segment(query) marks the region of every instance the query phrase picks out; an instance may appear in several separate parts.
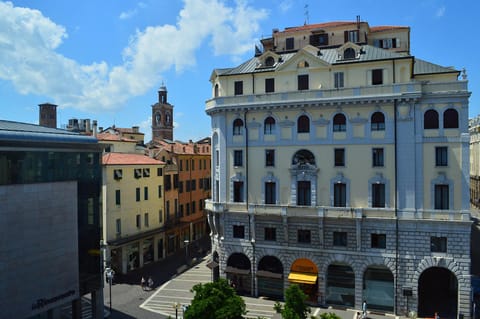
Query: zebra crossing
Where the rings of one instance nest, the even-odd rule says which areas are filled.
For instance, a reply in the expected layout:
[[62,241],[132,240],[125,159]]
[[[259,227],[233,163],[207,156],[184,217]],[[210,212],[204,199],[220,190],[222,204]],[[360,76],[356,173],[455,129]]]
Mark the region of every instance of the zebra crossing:
[[[183,308],[191,303],[194,296],[190,290],[196,283],[206,283],[211,282],[211,271],[206,265],[208,260],[205,260],[187,271],[182,273],[158,288],[156,292],[145,301],[140,307],[146,310],[158,313],[166,317],[170,316],[174,318],[183,318]],[[256,318],[260,317],[269,318],[273,318],[275,314],[273,307],[274,301],[248,297],[243,297],[246,304],[247,312],[246,318]]]

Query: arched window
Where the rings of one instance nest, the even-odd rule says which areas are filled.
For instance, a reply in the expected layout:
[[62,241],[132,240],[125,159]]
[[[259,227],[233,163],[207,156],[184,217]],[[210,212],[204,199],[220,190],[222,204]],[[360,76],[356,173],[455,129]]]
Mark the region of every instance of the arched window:
[[385,118],[383,113],[381,112],[376,112],[372,114],[371,119],[371,130],[374,131],[381,131],[385,130]]
[[242,135],[243,133],[242,126],[243,128],[243,121],[240,119],[235,119],[233,123],[233,135]]
[[439,120],[437,111],[433,110],[429,110],[425,112],[424,117],[424,129],[438,129],[439,127]]
[[214,97],[218,97],[219,95],[219,88],[218,84],[215,84],[214,91]]
[[308,150],[303,149],[298,151],[294,154],[292,161],[292,165],[296,165],[307,164],[315,165],[315,158],[313,154],[313,153]]
[[299,117],[297,121],[297,133],[306,133],[310,132],[309,124],[309,120],[308,116],[304,115],[303,115]]
[[333,119],[333,131],[336,132],[345,132],[346,130],[346,118],[343,114],[339,113],[340,114],[336,114]]
[[265,61],[265,65],[268,66],[273,66],[275,62],[274,58],[270,56],[266,58]]
[[274,134],[275,132],[275,119],[272,117],[270,116],[266,118],[264,122],[264,134]]
[[459,128],[458,113],[455,109],[452,109],[450,108],[445,111],[443,115],[443,124],[444,128]]
[[354,59],[356,55],[355,50],[352,48],[348,48],[344,50],[344,59]]

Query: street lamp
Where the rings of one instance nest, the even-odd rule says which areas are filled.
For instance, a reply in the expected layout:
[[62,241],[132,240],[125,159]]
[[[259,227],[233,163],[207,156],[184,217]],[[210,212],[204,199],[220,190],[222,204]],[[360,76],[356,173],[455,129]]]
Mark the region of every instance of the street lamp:
[[185,256],[186,262],[188,265],[188,248],[189,240],[184,240],[185,252]]
[[111,289],[112,285],[112,281],[115,273],[113,269],[109,268],[106,268],[105,271],[106,276],[108,280],[109,285],[110,305],[109,304],[110,315],[112,312],[112,293]]
[[181,306],[181,304],[177,302],[175,302],[173,306],[175,310],[175,318],[178,319],[178,310]]

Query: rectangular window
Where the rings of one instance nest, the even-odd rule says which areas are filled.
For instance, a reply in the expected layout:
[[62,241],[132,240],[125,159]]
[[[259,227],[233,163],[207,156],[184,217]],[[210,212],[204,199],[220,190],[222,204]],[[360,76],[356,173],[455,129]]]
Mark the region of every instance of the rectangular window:
[[346,207],[346,184],[342,183],[335,183],[334,186],[334,207]]
[[119,218],[117,219],[116,220],[116,234],[119,235],[121,234],[121,219]]
[[333,244],[334,246],[338,246],[347,247],[347,232],[344,232],[337,231],[333,232]]
[[384,249],[386,248],[386,234],[373,234],[372,232],[371,237],[371,248],[375,248]]
[[275,150],[271,149],[267,149],[269,150],[265,150],[265,166],[274,166],[275,164]]
[[310,181],[298,181],[297,184],[297,205],[302,206],[310,206],[311,204],[311,190]]
[[334,162],[335,166],[339,166],[344,167],[345,165],[345,149],[343,148],[336,148],[334,151]]
[[298,90],[308,90],[309,88],[309,76],[308,74],[304,74],[302,75],[298,75],[297,82],[298,80]]
[[137,179],[142,177],[142,169],[140,168],[136,169],[134,169],[134,177]]
[[234,189],[233,192],[234,199],[232,200],[235,202],[243,202],[243,182],[241,181],[235,181],[233,184]]
[[144,187],[144,200],[148,200],[148,187]]
[[436,166],[447,166],[448,164],[448,148],[446,147],[437,147],[435,148],[436,154]]
[[178,189],[179,175],[180,174],[174,174],[173,177],[173,185],[174,189]]
[[245,233],[244,226],[242,225],[233,225],[233,238],[243,238],[245,237]]
[[184,182],[183,181],[179,181],[179,188],[178,189],[179,193],[183,193],[183,188]]
[[306,230],[301,229],[297,230],[297,239],[298,243],[311,243],[311,232],[310,230]]
[[372,165],[375,167],[383,167],[384,165],[384,152],[383,148],[373,148],[372,151]]
[[144,215],[144,225],[145,227],[149,227],[149,215],[150,214],[146,213]]
[[185,181],[186,188],[186,192],[190,192],[191,188],[191,184],[190,180],[186,180],[188,181]]
[[439,252],[446,253],[447,251],[447,238],[445,237],[437,237],[434,236],[430,237],[430,246],[431,252]]
[[274,182],[266,182],[265,185],[265,204],[276,204],[276,183]]
[[286,38],[286,46],[285,50],[293,50],[294,48],[294,38],[292,37],[288,38]]
[[379,85],[383,84],[383,69],[376,69],[372,70],[372,85]]
[[115,201],[116,205],[121,205],[121,192],[120,190],[116,190],[115,193]]
[[196,202],[192,202],[191,204],[192,210],[192,214],[195,214],[196,210]]
[[203,209],[203,201],[201,198],[199,201],[198,207],[199,205],[199,211],[202,211]]
[[344,73],[342,72],[335,72],[334,75],[334,87],[337,88],[343,88],[344,86]]
[[187,160],[189,159],[185,160],[185,167],[186,165],[185,170],[188,171],[189,171],[189,160]]
[[310,35],[310,45],[315,46],[321,46],[328,45],[328,33],[323,33],[319,34],[316,34]]
[[268,93],[275,92],[275,85],[274,78],[268,78],[266,79],[265,80],[265,92]]
[[184,206],[185,205],[181,204],[179,206],[179,213],[180,217],[183,217],[184,215]]
[[243,95],[243,81],[235,81],[234,84],[234,95]]
[[348,31],[344,31],[344,41],[347,42],[351,42],[355,43],[359,42],[359,31],[357,30],[350,30]]
[[157,168],[157,176],[163,176],[163,168]]
[[195,162],[193,158],[191,161],[191,170],[194,171],[195,169]]
[[161,198],[162,196],[162,185],[158,185],[158,198]]
[[196,180],[191,180],[191,191],[195,191],[196,189]]
[[449,209],[449,185],[443,184],[437,184],[434,189],[435,193],[434,195],[435,205],[434,209],[441,209],[446,210],[444,209]]
[[161,208],[159,211],[159,223],[162,223],[163,221],[163,212]]
[[169,191],[171,188],[171,175],[166,175],[165,178],[164,183],[165,191]]
[[243,165],[243,151],[241,150],[234,150],[234,166],[238,167],[242,167]]
[[190,203],[186,203],[186,215],[189,216],[190,214]]
[[114,172],[114,178],[115,180],[119,180],[122,179],[123,173],[122,169],[115,169]]
[[166,219],[169,220],[170,218],[170,202],[168,199],[165,203],[166,213]]
[[136,188],[136,201],[139,202],[140,200],[140,196],[141,198],[140,193],[140,188]]
[[264,240],[269,241],[276,241],[276,228],[270,227],[265,227],[264,230]]
[[143,177],[150,177],[150,169],[148,168],[144,168],[143,171]]
[[182,171],[183,171],[183,160],[180,159],[179,162],[179,170]]
[[137,228],[141,228],[141,216],[142,215],[138,214],[136,216],[136,226]]
[[385,207],[385,184],[381,183],[374,183],[376,184],[372,184],[372,207],[379,207],[377,208]]

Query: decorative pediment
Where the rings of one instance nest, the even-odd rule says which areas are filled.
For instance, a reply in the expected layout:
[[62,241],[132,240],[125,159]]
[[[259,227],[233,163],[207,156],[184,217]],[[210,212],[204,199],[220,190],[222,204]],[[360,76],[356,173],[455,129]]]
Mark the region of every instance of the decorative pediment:
[[347,42],[341,46],[337,49],[337,60],[351,60],[358,59],[363,52],[362,47],[356,44],[351,42]]
[[283,62],[281,56],[272,51],[267,51],[261,55],[257,58],[257,64],[256,69],[263,68],[275,68],[279,63]]
[[308,45],[297,52],[293,56],[280,66],[279,66],[278,70],[295,69],[302,67],[330,67],[330,64],[321,58],[320,50],[318,48]]

